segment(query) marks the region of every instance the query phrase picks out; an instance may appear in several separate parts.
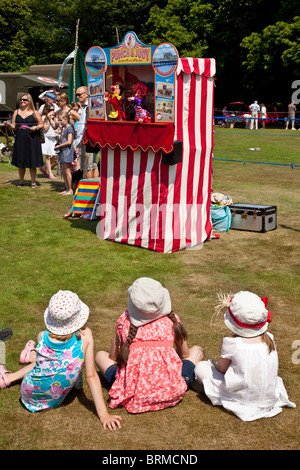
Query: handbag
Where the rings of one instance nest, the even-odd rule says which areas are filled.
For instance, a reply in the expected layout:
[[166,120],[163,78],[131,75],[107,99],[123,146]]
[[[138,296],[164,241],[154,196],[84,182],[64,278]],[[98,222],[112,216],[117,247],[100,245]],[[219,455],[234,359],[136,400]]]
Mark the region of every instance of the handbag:
[[210,208],[210,212],[212,225],[214,230],[220,232],[227,232],[229,229],[231,225],[231,212],[229,206],[213,205]]
[[40,128],[39,130],[41,143],[45,143],[45,137],[44,133],[43,128]]

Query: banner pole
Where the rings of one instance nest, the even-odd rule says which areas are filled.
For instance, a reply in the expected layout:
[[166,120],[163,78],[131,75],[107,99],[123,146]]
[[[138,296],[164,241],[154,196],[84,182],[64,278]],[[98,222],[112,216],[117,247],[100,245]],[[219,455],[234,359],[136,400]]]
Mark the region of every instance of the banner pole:
[[78,45],[78,34],[80,18],[79,20],[78,18],[76,28],[75,47],[74,59],[73,70],[73,101],[75,101],[76,87],[76,61]]

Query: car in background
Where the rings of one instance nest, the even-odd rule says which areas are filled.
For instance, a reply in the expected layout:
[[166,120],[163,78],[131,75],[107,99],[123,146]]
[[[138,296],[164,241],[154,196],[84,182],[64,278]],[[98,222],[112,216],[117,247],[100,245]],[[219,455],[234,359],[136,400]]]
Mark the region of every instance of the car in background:
[[[280,121],[277,120],[280,118],[280,113],[278,112],[276,107],[271,105],[265,105],[267,113],[267,117],[265,121],[265,123],[272,124],[280,124]],[[261,115],[259,112],[259,119]]]
[[[228,108],[228,114],[225,116],[228,123],[241,123],[241,122],[245,123],[251,116],[251,111],[249,107],[246,103],[239,101],[235,101],[237,102],[230,102]],[[234,115],[234,119],[230,119],[230,117],[233,117]],[[249,118],[247,119],[243,119],[244,118]]]
[[251,114],[250,107],[243,102],[237,101],[238,102],[233,102],[229,103],[229,112],[232,111],[233,111],[236,116],[243,116],[243,114]]

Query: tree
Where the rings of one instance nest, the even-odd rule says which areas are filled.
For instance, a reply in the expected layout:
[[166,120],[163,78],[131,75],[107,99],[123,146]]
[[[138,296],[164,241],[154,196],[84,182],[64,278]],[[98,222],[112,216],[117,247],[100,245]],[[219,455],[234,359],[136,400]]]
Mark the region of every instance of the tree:
[[247,70],[252,85],[250,88],[253,92],[254,79],[261,76],[258,88],[264,92],[267,99],[274,99],[274,91],[285,88],[286,92],[281,95],[287,101],[291,93],[291,86],[293,81],[300,77],[300,17],[298,16],[291,22],[280,21],[263,29],[261,33],[253,33],[242,40],[241,45],[245,50],[246,54],[246,59],[242,62],[242,66]]
[[34,59],[30,52],[27,39],[28,37],[30,27],[31,9],[26,0],[1,0],[0,27],[1,32],[0,41],[0,68],[1,72],[12,72],[28,70],[28,67],[32,64]]

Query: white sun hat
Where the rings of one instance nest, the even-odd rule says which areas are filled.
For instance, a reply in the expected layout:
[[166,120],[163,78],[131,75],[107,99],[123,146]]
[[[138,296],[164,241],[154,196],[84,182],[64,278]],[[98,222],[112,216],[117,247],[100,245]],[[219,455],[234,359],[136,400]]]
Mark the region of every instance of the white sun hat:
[[162,286],[160,282],[147,277],[143,277],[136,280],[128,290],[129,299],[127,306],[127,310],[129,314],[130,320],[133,325],[138,327],[144,325],[170,313],[171,313],[171,299],[168,290]]
[[266,309],[268,298],[261,298],[255,294],[247,291],[241,291],[232,296],[232,297],[224,315],[224,322],[229,329],[236,334],[243,337],[252,337],[260,335],[266,331],[268,327],[268,322],[271,322],[271,318],[272,314]]
[[89,316],[89,307],[80,300],[77,294],[67,290],[65,291],[60,290],[51,297],[48,308],[44,311],[44,319],[47,329],[51,332],[58,335],[66,335],[75,332],[85,325]]

